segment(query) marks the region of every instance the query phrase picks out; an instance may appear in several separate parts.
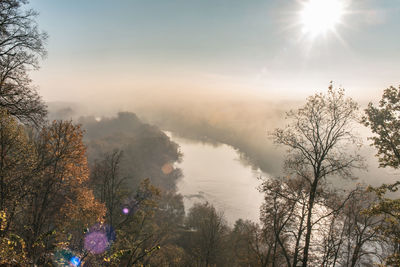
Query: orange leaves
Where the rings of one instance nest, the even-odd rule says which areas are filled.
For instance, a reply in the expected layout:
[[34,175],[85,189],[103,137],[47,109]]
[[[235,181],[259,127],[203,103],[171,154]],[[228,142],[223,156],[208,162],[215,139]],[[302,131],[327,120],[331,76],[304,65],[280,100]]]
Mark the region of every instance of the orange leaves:
[[73,192],[73,198],[69,197],[68,199],[61,208],[60,212],[63,216],[59,219],[60,228],[67,230],[68,228],[70,233],[75,231],[81,231],[97,223],[101,223],[106,212],[104,204],[101,203],[95,199],[92,191],[87,187],[76,188]]
[[52,201],[60,201],[60,211],[62,219],[60,223],[65,224],[79,222],[86,227],[90,224],[97,222],[103,217],[105,211],[104,206],[95,200],[92,191],[88,188],[87,183],[89,179],[89,172],[86,154],[86,148],[82,141],[83,133],[79,125],[74,125],[69,121],[54,121],[49,127],[43,128],[40,136],[41,140],[40,143],[45,144],[37,151],[42,153],[47,160],[44,166],[44,175],[40,179],[58,186],[46,190],[61,194],[65,197],[61,199],[55,197]]
[[48,127],[44,127],[39,136],[39,140],[37,143],[37,149],[38,157],[43,159],[44,173],[54,176],[52,178],[63,182],[63,184],[68,184],[72,186],[77,186],[89,180],[89,171],[87,165],[86,148],[82,141],[83,133],[80,126],[74,125],[69,121],[55,121]]
[[[56,121],[38,131],[33,131],[29,134],[10,116],[4,111],[0,111],[0,210],[8,210],[14,213],[12,219],[2,222],[3,235],[17,234],[21,236],[21,240],[26,243],[26,251],[30,258],[42,257],[58,242],[70,242],[78,246],[83,234],[83,230],[92,224],[100,222],[105,214],[105,207],[95,199],[91,190],[88,186],[89,172],[86,154],[86,148],[82,141],[83,133],[80,127],[69,121]],[[12,257],[10,250],[4,251],[0,246],[0,253],[4,252]],[[71,241],[66,238],[67,234],[73,236]]]

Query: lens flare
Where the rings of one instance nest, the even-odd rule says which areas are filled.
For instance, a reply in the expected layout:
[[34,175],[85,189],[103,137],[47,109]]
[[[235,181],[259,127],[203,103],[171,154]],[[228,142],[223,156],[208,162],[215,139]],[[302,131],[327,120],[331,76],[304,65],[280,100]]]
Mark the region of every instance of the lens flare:
[[129,209],[125,207],[125,208],[122,209],[122,211],[124,214],[128,214],[129,213]]
[[79,257],[74,254],[73,252],[68,249],[59,249],[55,251],[52,258],[55,266],[74,266],[76,267],[81,265],[81,261]]
[[84,241],[84,248],[93,254],[100,254],[106,251],[110,246],[113,241],[115,241],[116,236],[111,226],[109,226],[102,224],[97,224],[94,226],[86,233]]
[[84,248],[94,254],[100,254],[106,251],[109,245],[108,239],[105,233],[99,232],[94,232],[87,234],[84,241]]
[[131,196],[123,200],[121,207],[121,209],[122,213],[126,215],[135,213],[138,209],[139,207],[139,203],[135,198]]
[[76,256],[72,257],[70,260],[70,264],[71,262],[72,266],[80,266],[80,258]]
[[163,165],[161,169],[164,174],[166,175],[170,174],[173,170],[173,168],[172,164],[168,163],[167,163]]

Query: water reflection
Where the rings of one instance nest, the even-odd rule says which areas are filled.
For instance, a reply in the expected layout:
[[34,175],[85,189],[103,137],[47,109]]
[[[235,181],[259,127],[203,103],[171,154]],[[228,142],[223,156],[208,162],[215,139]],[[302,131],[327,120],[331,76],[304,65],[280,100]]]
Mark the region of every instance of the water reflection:
[[173,141],[179,144],[183,155],[183,161],[176,166],[183,170],[184,177],[178,182],[178,192],[184,196],[185,208],[187,209],[196,202],[210,201],[218,210],[223,210],[228,222],[232,224],[239,218],[248,219],[255,221],[259,221],[259,208],[262,202],[262,194],[257,191],[260,182],[256,177],[265,176],[260,170],[254,171],[250,166],[245,166],[240,162],[238,153],[230,146],[223,144],[217,146],[199,142],[194,142],[183,138],[177,137],[167,133]]

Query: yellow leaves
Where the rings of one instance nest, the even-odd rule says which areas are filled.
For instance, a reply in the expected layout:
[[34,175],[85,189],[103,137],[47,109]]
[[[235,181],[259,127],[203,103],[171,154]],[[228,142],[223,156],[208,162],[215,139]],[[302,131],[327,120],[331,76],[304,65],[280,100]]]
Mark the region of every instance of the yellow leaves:
[[23,239],[17,235],[13,234],[9,234],[0,239],[0,264],[11,264],[17,262],[22,265],[27,264],[26,259],[27,261],[26,254],[26,245]]
[[57,160],[57,164],[58,170],[63,172],[59,176],[63,181],[63,182],[72,186],[78,186],[89,179],[89,172],[87,164],[86,151],[82,138],[82,131],[79,126],[73,125],[70,121],[65,122],[59,121],[61,122],[54,121],[48,128],[44,128],[42,134],[43,142],[48,145],[46,149],[49,156]]
[[[89,173],[86,155],[86,149],[82,139],[82,131],[79,126],[74,125],[70,122],[56,122],[44,127],[38,132],[31,132],[28,139],[28,133],[11,117],[4,111],[0,109],[0,160],[9,164],[0,166],[0,174],[6,187],[1,190],[7,193],[1,203],[5,203],[5,207],[24,211],[25,216],[41,216],[36,222],[22,221],[7,222],[6,211],[0,211],[0,231],[5,231],[8,227],[7,223],[11,223],[10,229],[24,228],[36,239],[29,243],[29,250],[41,253],[49,248],[50,242],[68,247],[82,237],[82,229],[100,221],[105,213],[105,207],[95,199],[91,190],[85,185],[89,178]],[[17,236],[10,237],[12,230],[9,230],[0,241],[0,264],[2,259],[10,260],[15,259],[20,262],[16,255],[25,255],[25,242]],[[51,224],[57,231],[47,232],[36,227],[35,223],[42,224]],[[36,196],[35,203],[23,196]],[[7,170],[4,166],[10,166]],[[36,206],[26,205],[29,203]]]
[[6,212],[4,211],[0,211],[0,231],[4,231],[7,225],[7,221]]
[[110,263],[114,265],[111,266],[115,266],[114,264],[120,263],[119,262],[121,258],[122,257],[128,253],[132,252],[131,251],[130,249],[120,249],[118,250],[117,250],[113,253],[111,255],[105,256],[103,258],[104,262]]
[[93,192],[88,188],[84,186],[72,188],[71,195],[61,208],[58,220],[58,228],[64,230],[57,236],[57,240],[66,244],[75,244],[80,242],[84,235],[82,229],[88,228],[97,223],[102,222],[103,218],[105,215],[105,206],[94,198]]
[[[0,108],[0,173],[1,185],[0,230],[2,235],[0,239],[0,265],[18,262],[23,266],[26,259],[26,245],[23,238],[13,233],[17,229],[24,229],[20,232],[29,240],[29,252],[41,254],[45,252],[54,245],[66,247],[79,243],[83,237],[82,229],[102,221],[105,214],[105,207],[95,199],[92,190],[85,185],[89,178],[89,172],[86,154],[86,149],[82,139],[83,133],[79,126],[74,125],[70,122],[56,122],[44,127],[38,132],[28,132],[11,116],[4,110]],[[7,210],[18,211],[19,216],[7,217]],[[35,217],[35,222],[28,221],[29,217]],[[48,231],[49,224],[51,229],[55,227],[55,231]]]

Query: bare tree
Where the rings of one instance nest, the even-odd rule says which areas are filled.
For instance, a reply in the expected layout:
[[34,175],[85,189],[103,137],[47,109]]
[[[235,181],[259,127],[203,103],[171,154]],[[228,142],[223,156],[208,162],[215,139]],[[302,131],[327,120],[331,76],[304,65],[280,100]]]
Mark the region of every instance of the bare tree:
[[34,19],[37,15],[36,11],[23,9],[22,5],[26,4],[27,0],[0,0],[0,107],[5,108],[12,115],[24,122],[39,124],[43,119],[46,114],[46,108],[41,98],[31,84],[31,80],[28,76],[28,72],[33,69],[38,69],[38,58],[45,56],[44,42],[48,36],[44,33],[39,31],[36,23]]
[[97,194],[100,201],[105,204],[107,209],[106,222],[114,227],[120,222],[122,216],[120,210],[122,205],[121,200],[129,194],[123,190],[125,178],[120,175],[120,163],[122,155],[122,151],[118,150],[114,150],[113,152],[105,154],[103,159],[100,161],[96,161],[92,170],[91,175],[92,182],[96,188],[95,193]]
[[367,212],[370,207],[374,205],[376,197],[372,193],[368,193],[363,186],[358,186],[349,193],[343,203],[343,198],[338,192],[334,191],[329,197],[327,205],[331,210],[338,206],[343,205],[343,208],[337,209],[338,212],[333,212],[321,226],[317,234],[323,237],[320,243],[319,250],[321,255],[322,262],[319,266],[345,266],[349,267],[362,266],[372,266],[374,262],[377,262],[380,256],[382,243],[380,239],[378,228],[384,221],[384,217],[380,216],[376,216]]
[[307,202],[308,192],[306,186],[301,179],[294,178],[290,179],[283,178],[277,179],[272,178],[264,181],[260,189],[265,195],[264,202],[261,207],[261,220],[263,223],[264,238],[270,241],[270,250],[271,257],[270,262],[271,266],[284,266],[293,267],[297,266],[301,259],[300,254],[302,250],[303,246],[305,226],[305,221],[307,213]]
[[309,189],[304,247],[303,253],[302,266],[306,267],[308,263],[310,243],[313,229],[313,223],[312,219],[317,192],[323,181],[330,176],[352,177],[352,169],[361,167],[362,160],[356,148],[352,154],[347,152],[352,145],[359,144],[359,140],[352,132],[352,125],[357,116],[358,105],[350,98],[345,98],[343,89],[334,90],[331,83],[327,94],[320,93],[310,97],[305,105],[296,111],[291,111],[287,113],[287,118],[291,120],[290,124],[284,129],[277,129],[271,135],[275,142],[288,147],[288,155],[286,161],[286,170],[290,173],[295,174],[303,179],[303,181],[309,185]]

